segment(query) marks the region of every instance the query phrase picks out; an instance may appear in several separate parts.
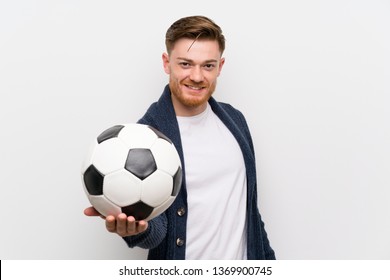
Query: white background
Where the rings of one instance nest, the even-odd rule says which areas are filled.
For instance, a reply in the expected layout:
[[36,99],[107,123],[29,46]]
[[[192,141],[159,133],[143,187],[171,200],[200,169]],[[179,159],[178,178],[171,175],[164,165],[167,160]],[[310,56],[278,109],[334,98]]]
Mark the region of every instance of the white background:
[[389,127],[390,83],[390,2],[385,0],[271,1],[110,1],[94,0],[86,1],[2,0],[0,4],[0,124],[1,134],[0,157],[0,217],[0,259],[144,259],[147,252],[141,249],[129,249],[120,238],[105,231],[102,219],[83,216],[83,209],[89,205],[81,184],[80,171],[81,163],[93,138],[112,124],[137,121],[151,103],[159,97],[168,79],[162,69],[161,54],[165,51],[164,38],[166,29],[180,17],[197,14],[207,15],[222,27],[227,40],[226,61],[215,96],[218,100],[231,103],[245,114],[254,138],[258,163],[259,204],[271,243],[279,259],[390,259],[390,131]]

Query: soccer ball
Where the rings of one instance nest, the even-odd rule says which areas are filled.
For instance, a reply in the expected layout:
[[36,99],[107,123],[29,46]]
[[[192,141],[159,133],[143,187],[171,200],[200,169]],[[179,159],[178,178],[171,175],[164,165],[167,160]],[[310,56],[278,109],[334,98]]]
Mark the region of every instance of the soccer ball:
[[133,124],[116,125],[104,131],[96,138],[85,159],[82,169],[82,180],[84,189],[90,202],[98,212],[104,216],[112,215],[116,216],[121,213],[132,216],[137,220],[149,220],[157,216],[167,209],[173,202],[180,190],[182,177],[182,169],[179,156],[171,140],[159,131],[150,126],[132,123]]

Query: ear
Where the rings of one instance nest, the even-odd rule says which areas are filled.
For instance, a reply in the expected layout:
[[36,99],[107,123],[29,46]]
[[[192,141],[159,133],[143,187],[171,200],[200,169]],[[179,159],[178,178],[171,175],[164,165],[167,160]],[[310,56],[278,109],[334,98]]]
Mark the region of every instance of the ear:
[[225,58],[222,57],[220,60],[219,64],[218,75],[216,76],[219,76],[223,67],[223,66],[225,62]]
[[164,70],[166,74],[170,74],[169,56],[167,53],[163,53],[162,56]]

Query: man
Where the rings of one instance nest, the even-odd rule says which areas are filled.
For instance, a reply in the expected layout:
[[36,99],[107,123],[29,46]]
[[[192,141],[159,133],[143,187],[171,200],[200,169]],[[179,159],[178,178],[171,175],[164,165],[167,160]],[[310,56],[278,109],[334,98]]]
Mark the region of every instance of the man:
[[[220,27],[208,18],[201,16],[184,17],[173,23],[166,33],[166,42],[167,52],[162,55],[164,70],[169,76],[169,84],[158,101],[151,106],[139,122],[153,126],[169,137],[175,145],[181,158],[183,169],[183,181],[181,191],[172,205],[161,215],[149,221],[135,221],[133,217],[128,217],[124,214],[105,217],[107,231],[119,234],[130,247],[138,246],[149,250],[149,259],[274,259],[275,255],[269,243],[257,205],[256,175],[254,150],[249,130],[243,115],[230,105],[217,102],[211,96],[216,88],[217,78],[221,73],[225,60],[222,56],[225,46],[225,40]],[[91,207],[83,211],[89,216],[99,215],[95,209]]]

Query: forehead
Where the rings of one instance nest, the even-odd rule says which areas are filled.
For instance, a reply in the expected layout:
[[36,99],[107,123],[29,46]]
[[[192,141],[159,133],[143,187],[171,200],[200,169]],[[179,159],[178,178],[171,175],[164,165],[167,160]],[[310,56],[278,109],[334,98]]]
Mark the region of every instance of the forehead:
[[177,41],[174,46],[171,52],[171,57],[180,57],[187,58],[192,60],[197,59],[207,60],[212,59],[216,60],[220,59],[221,55],[218,42],[214,40],[197,40],[182,38]]

